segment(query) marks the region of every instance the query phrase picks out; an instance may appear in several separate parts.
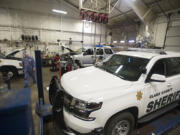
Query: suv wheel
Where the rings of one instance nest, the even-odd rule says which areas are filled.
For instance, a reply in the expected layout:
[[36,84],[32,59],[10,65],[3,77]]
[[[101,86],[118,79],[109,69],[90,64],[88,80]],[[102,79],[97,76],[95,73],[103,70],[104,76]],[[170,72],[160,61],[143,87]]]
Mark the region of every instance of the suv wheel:
[[135,123],[135,121],[134,117],[131,113],[127,112],[123,112],[125,113],[121,113],[117,115],[116,115],[111,119],[110,120],[107,125],[106,127],[105,134],[106,135],[129,135],[132,131],[134,127]]

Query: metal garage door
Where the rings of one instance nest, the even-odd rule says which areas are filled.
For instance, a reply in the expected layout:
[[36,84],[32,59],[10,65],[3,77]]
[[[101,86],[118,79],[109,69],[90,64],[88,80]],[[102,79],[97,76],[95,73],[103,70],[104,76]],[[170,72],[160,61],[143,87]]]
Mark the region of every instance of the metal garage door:
[[166,41],[165,48],[166,50],[175,51],[180,51],[180,15],[173,15],[171,18],[171,20],[169,28],[167,32]]

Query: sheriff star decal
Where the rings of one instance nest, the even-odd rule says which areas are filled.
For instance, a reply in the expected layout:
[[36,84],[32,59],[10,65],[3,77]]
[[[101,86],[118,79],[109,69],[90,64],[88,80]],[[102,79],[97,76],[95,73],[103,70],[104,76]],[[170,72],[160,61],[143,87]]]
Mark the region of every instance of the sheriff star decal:
[[141,100],[142,98],[143,93],[140,91],[138,91],[136,95],[137,99],[137,100]]

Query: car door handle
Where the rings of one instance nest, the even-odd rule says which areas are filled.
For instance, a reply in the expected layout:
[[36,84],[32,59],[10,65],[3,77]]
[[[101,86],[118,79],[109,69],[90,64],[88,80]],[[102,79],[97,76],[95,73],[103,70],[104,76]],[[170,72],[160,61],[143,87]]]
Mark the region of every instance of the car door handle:
[[170,87],[173,85],[170,83],[168,83],[167,86]]

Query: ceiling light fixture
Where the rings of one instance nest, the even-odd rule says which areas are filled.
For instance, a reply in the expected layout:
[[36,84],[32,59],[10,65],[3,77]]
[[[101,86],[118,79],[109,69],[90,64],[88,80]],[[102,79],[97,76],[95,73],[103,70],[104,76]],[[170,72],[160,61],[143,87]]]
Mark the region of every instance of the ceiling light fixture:
[[121,40],[120,43],[125,43],[125,41],[123,40]]
[[52,9],[52,11],[58,13],[63,14],[67,14],[67,12],[65,11],[60,10]]
[[136,41],[132,40],[129,40],[129,43],[134,43]]
[[113,43],[117,43],[117,41],[113,41]]

